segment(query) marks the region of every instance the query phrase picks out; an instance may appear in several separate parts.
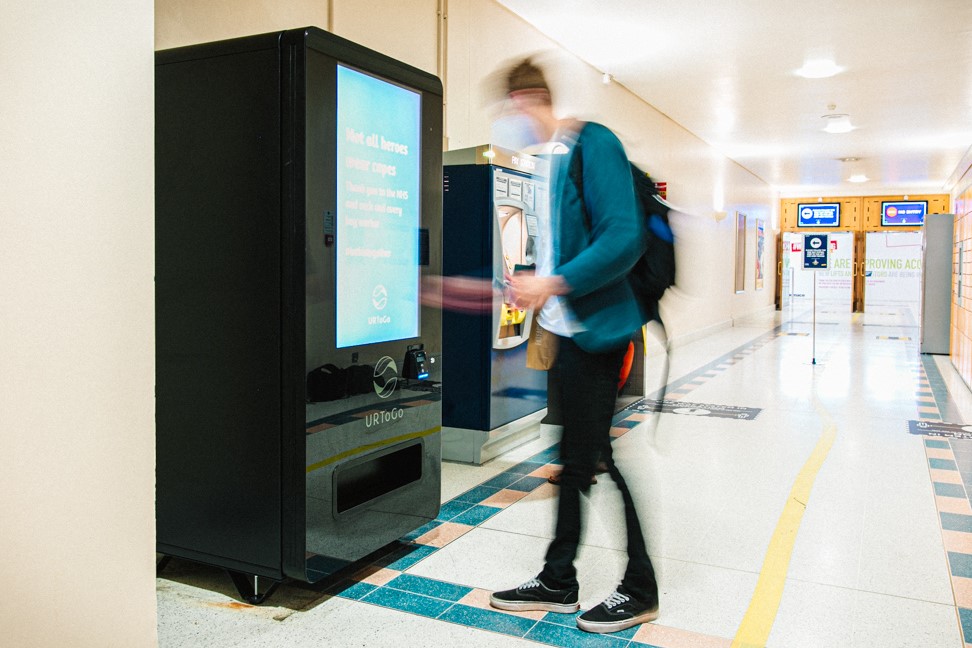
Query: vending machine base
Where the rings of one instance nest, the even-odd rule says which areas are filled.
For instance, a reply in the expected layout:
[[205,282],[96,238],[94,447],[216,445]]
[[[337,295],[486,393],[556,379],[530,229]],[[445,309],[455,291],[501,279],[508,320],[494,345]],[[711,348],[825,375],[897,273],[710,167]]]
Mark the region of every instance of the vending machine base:
[[480,465],[526,443],[540,437],[541,421],[547,413],[545,408],[535,413],[491,430],[480,430],[448,427],[444,426],[442,430],[442,456],[444,460]]

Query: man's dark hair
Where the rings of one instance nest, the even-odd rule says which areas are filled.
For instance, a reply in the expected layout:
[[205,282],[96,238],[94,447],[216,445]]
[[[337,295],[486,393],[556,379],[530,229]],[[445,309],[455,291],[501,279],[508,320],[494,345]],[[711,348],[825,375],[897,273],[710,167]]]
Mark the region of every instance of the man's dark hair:
[[530,91],[542,92],[549,96],[550,92],[543,70],[535,64],[531,58],[527,58],[511,67],[507,73],[506,78],[507,93]]

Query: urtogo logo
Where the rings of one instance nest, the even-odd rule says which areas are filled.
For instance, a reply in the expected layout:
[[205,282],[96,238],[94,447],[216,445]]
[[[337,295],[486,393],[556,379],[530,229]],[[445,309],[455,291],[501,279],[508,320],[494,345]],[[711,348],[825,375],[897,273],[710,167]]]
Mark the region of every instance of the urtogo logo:
[[373,290],[372,295],[373,306],[378,310],[384,309],[387,304],[388,295],[387,294],[387,289],[381,284],[377,284]]
[[381,398],[387,398],[393,394],[396,388],[398,379],[397,365],[391,357],[384,356],[376,363],[373,376],[373,383],[376,394]]

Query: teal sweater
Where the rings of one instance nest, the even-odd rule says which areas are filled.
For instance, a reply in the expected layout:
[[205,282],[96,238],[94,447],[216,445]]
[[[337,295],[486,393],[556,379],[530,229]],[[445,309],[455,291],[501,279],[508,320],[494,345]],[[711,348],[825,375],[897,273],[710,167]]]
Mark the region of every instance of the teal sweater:
[[[579,134],[579,147],[573,147],[569,155],[560,156],[554,172],[553,210],[555,274],[562,275],[571,289],[567,301],[583,330],[572,336],[576,343],[587,352],[603,352],[624,346],[644,322],[626,277],[645,248],[644,218],[635,196],[629,163],[619,140],[608,128],[588,121]],[[574,181],[569,177],[570,157],[575,154],[582,155],[583,206]]]

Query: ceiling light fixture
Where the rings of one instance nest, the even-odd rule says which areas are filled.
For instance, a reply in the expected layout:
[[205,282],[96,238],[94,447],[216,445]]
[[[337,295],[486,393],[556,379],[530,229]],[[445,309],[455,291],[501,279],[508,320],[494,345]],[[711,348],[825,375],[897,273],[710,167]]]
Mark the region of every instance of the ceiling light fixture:
[[842,72],[845,68],[836,65],[832,59],[808,59],[802,67],[795,71],[798,76],[815,79],[831,77]]
[[826,120],[826,124],[823,130],[829,133],[846,133],[856,128],[851,124],[849,115],[845,114],[829,114],[821,116],[822,119]]
[[612,82],[614,78],[613,75],[610,74],[606,72],[602,74],[602,82],[604,85],[608,85]]
[[855,183],[863,183],[868,181],[870,179],[866,175],[862,174],[855,174],[846,179],[850,182]]

